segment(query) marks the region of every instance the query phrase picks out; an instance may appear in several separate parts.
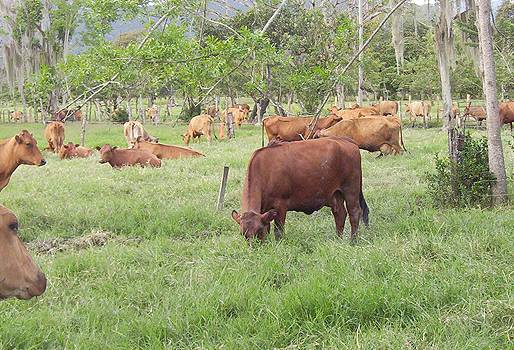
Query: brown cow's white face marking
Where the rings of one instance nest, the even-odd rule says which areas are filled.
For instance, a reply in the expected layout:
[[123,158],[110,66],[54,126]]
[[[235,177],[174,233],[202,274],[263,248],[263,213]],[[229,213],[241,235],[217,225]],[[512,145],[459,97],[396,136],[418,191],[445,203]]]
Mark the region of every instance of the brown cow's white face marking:
[[232,211],[232,217],[240,226],[241,232],[248,241],[250,241],[256,236],[263,240],[264,238],[265,230],[271,222],[276,218],[278,214],[277,210],[273,209],[263,214],[260,214],[252,211],[246,212],[241,215],[236,211]]

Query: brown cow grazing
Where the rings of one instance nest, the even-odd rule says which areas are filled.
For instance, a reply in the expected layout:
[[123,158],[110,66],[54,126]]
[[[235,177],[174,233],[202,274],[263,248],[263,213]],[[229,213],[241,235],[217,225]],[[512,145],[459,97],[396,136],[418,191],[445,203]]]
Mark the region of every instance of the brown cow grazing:
[[313,126],[309,127],[314,118],[312,117],[287,117],[277,116],[269,117],[263,120],[264,127],[266,131],[269,141],[270,142],[277,139],[285,141],[297,141],[308,138],[309,134],[314,135],[316,131],[327,128],[339,122],[342,118],[333,114],[321,119],[320,117],[313,131],[311,132]]
[[201,114],[192,118],[189,124],[186,132],[183,136],[184,144],[188,145],[191,139],[199,138],[203,135],[207,136],[209,144],[210,144],[212,140],[213,128],[214,119],[209,115],[205,114]]
[[148,134],[141,123],[137,121],[129,121],[124,124],[124,135],[126,139],[129,148],[133,148],[135,144],[138,137],[141,136],[146,141],[157,143],[158,139]]
[[120,149],[115,146],[114,147],[106,143],[100,150],[100,163],[109,163],[114,168],[120,168],[124,166],[132,166],[139,165],[143,167],[148,166],[157,167],[161,167],[161,161],[153,154],[145,150],[137,149]]
[[277,144],[256,150],[250,159],[243,189],[241,214],[236,211],[232,211],[232,218],[238,223],[245,238],[249,241],[256,235],[262,241],[269,230],[271,221],[275,223],[275,239],[281,239],[287,211],[295,211],[310,214],[326,206],[331,208],[335,220],[337,235],[342,236],[346,217],[349,212],[351,228],[351,240],[355,240],[361,214],[367,226],[369,211],[362,192],[361,158],[358,147],[350,140],[341,138],[326,138]]
[[19,224],[16,216],[8,209],[0,205],[0,287],[0,299],[15,297],[19,299],[29,300],[33,297],[42,295],[46,289],[46,277],[40,269],[34,262],[20,238],[18,234]]
[[78,144],[74,144],[70,142],[68,144],[64,144],[59,151],[59,156],[62,161],[62,159],[81,158],[85,158],[89,157],[93,154],[93,150],[85,147],[83,147]]
[[377,111],[379,115],[397,115],[398,109],[398,103],[395,101],[380,101],[377,105],[372,105]]
[[483,120],[487,119],[487,115],[486,110],[484,107],[480,106],[466,106],[464,109],[463,113],[463,117],[464,119],[471,118],[475,119],[477,123],[477,124],[481,124]]
[[423,124],[426,129],[428,126],[428,119],[430,116],[431,102],[427,101],[416,101],[409,103],[405,104],[406,108],[406,111],[409,115],[409,119],[413,127],[415,126],[415,122],[417,117],[423,117]]
[[65,134],[64,123],[60,122],[50,122],[46,127],[44,131],[44,136],[47,141],[48,145],[44,150],[49,150],[55,153],[59,151],[64,142]]
[[514,101],[509,101],[511,102],[504,102],[500,103],[499,108],[499,113],[501,125],[508,124],[510,124],[510,129],[512,134],[513,130],[514,116]]
[[380,151],[381,155],[396,154],[401,154],[405,148],[402,135],[401,124],[397,117],[388,117],[376,116],[350,120],[344,120],[327,129],[321,130],[317,133],[316,137],[331,137],[335,136],[344,137],[348,137],[354,140],[359,147],[370,152]]
[[161,144],[150,143],[145,141],[140,137],[136,140],[135,149],[139,149],[148,151],[156,156],[160,159],[173,159],[195,157],[200,157],[205,155],[201,153],[188,148],[177,146]]
[[11,176],[20,164],[44,166],[46,162],[43,158],[37,146],[37,143],[33,136],[26,130],[22,130],[21,132],[10,139],[2,141],[0,141],[0,192],[8,184]]
[[16,122],[20,121],[23,117],[24,116],[23,112],[19,111],[14,111],[10,112],[10,118],[11,120]]

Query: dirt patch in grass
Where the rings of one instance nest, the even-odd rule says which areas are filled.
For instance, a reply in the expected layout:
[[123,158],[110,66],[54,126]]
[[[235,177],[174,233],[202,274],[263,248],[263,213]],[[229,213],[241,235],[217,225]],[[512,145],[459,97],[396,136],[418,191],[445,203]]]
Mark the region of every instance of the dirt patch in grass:
[[53,238],[49,239],[32,241],[27,244],[29,249],[41,254],[53,254],[57,252],[61,252],[71,250],[81,250],[91,248],[104,246],[109,241],[115,241],[122,244],[138,243],[142,242],[142,238],[127,238],[114,236],[111,232],[99,230],[94,230],[90,234],[78,237],[70,238]]

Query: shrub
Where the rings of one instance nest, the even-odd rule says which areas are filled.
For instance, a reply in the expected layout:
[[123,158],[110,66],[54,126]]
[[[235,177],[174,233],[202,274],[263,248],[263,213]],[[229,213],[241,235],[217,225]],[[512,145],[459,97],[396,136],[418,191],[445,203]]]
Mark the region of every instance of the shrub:
[[436,172],[432,174],[427,174],[428,192],[437,207],[456,207],[489,206],[492,202],[492,187],[495,181],[495,176],[490,172],[488,164],[488,152],[487,141],[485,138],[477,139],[473,139],[468,133],[465,138],[461,158],[459,163],[448,157],[440,158],[437,154],[435,157],[435,168]]
[[111,121],[115,123],[124,123],[128,121],[129,121],[129,116],[127,111],[123,109],[116,109],[111,115]]

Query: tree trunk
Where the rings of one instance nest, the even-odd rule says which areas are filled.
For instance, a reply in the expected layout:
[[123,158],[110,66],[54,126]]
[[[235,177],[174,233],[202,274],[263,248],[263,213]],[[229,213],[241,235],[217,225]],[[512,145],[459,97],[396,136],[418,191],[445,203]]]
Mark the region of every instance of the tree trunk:
[[481,54],[483,67],[483,89],[485,97],[487,117],[488,150],[489,166],[490,170],[496,177],[496,182],[493,188],[493,203],[498,204],[505,202],[507,198],[507,191],[506,176],[502,144],[501,139],[501,125],[499,117],[499,109],[497,97],[496,76],[496,71],[493,48],[493,39],[491,23],[491,0],[478,0],[478,4],[477,8],[478,18],[479,46]]
[[443,104],[443,129],[454,128],[454,122],[451,118],[450,114],[452,105],[451,87],[450,76],[450,69],[454,59],[453,38],[451,10],[451,4],[450,0],[440,0],[440,10],[439,21],[436,26],[435,33],[436,49],[440,75]]
[[336,98],[337,102],[336,104],[338,108],[345,108],[345,92],[344,85],[340,84],[339,83],[336,87]]
[[[358,86],[357,103],[362,107],[363,99],[363,83],[364,77],[362,57],[362,53],[359,53],[358,58],[359,63],[358,70]],[[363,26],[364,28],[363,19],[363,3],[362,5],[363,0],[358,0],[358,38],[359,50],[361,50],[363,45]]]

